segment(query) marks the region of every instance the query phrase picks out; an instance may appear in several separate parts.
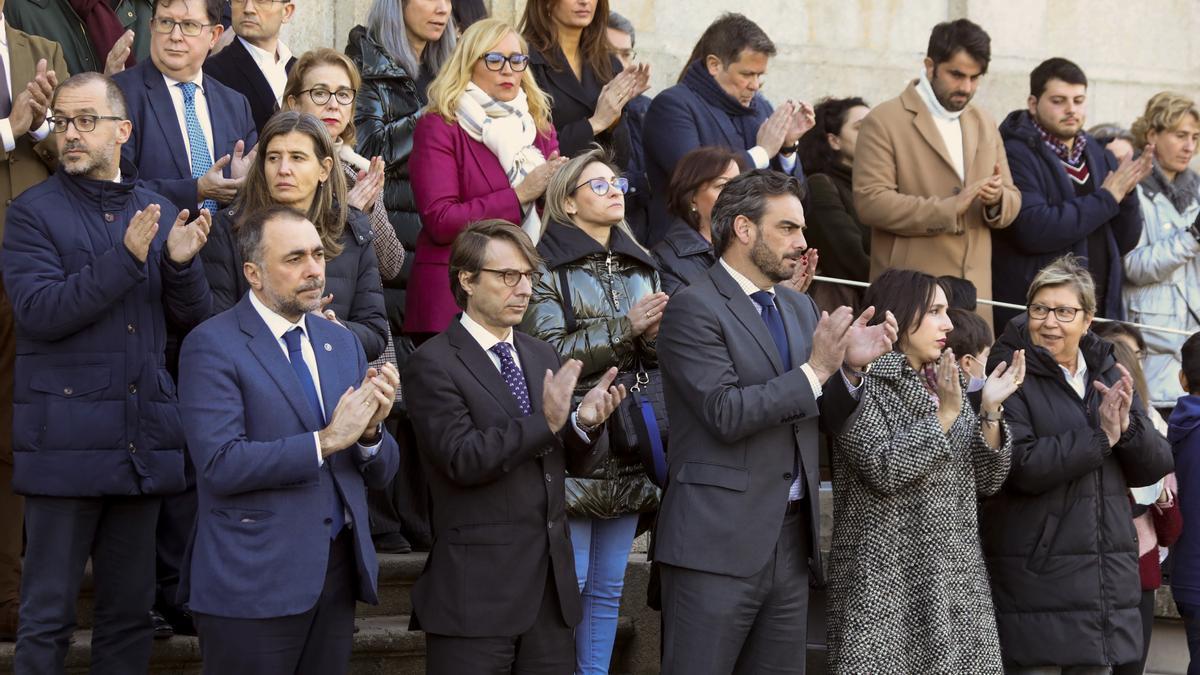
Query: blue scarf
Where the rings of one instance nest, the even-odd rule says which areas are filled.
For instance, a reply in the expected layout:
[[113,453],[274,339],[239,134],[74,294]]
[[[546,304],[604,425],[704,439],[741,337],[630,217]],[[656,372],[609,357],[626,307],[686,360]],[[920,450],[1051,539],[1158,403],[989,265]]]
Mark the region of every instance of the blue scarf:
[[760,125],[759,106],[763,104],[760,95],[756,95],[749,106],[744,106],[735,98],[726,93],[707,70],[703,59],[698,59],[689,66],[682,83],[690,89],[711,106],[726,113],[735,127],[740,131],[744,145],[741,149],[753,147],[757,142],[757,133]]

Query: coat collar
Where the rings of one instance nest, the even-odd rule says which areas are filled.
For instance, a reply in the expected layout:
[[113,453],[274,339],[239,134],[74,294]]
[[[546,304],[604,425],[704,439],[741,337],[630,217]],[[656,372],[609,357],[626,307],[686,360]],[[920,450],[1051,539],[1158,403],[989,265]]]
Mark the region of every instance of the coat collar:
[[[547,269],[553,270],[563,265],[591,255],[604,255],[608,253],[597,241],[575,226],[554,222],[549,223],[538,244],[538,250],[545,260]],[[609,244],[609,251],[632,258],[653,269],[657,268],[650,254],[629,238],[622,229],[614,226],[611,232]]]
[[80,176],[74,176],[64,171],[60,171],[56,174],[66,187],[81,200],[92,205],[100,212],[117,212],[123,210],[133,197],[138,181],[137,167],[130,161],[121,158],[119,166],[121,181],[97,180]]
[[[179,176],[190,176],[191,172],[189,160],[173,102],[162,73],[158,70],[151,59],[147,58],[134,67],[141,69],[142,79],[148,91],[151,113],[168,142],[167,150],[174,162]],[[210,99],[209,104],[210,117],[213,103]],[[214,137],[214,148],[220,147]],[[144,138],[144,133],[138,135]]]
[[679,258],[688,257],[696,255],[705,254],[715,257],[712,244],[703,237],[685,221],[676,219],[667,231],[662,242],[671,248]]
[[[584,64],[581,78],[577,79],[572,69],[566,64],[566,60],[560,48],[556,47],[549,58],[537,49],[530,47],[530,62],[538,67],[553,88],[563,92],[590,111],[595,108],[597,96],[590,96],[589,92],[598,92],[602,86],[589,64]],[[550,88],[539,82],[543,89]]]
[[[928,144],[938,155],[957,178],[957,173],[941,134],[937,128],[933,116],[917,91],[917,80],[913,80],[901,94],[900,101],[903,107],[914,115],[913,125]],[[970,160],[974,156],[976,139],[973,131],[969,133],[968,110],[959,119],[963,140],[964,174],[968,172]]]
[[[783,364],[774,341],[770,334],[762,317],[748,296],[737,282],[718,261],[709,270],[708,274],[717,290],[726,298],[726,306],[753,337],[769,360],[778,374],[784,373]],[[797,322],[788,320],[790,312],[785,312],[783,304],[776,294],[776,305],[785,321],[785,331],[788,335],[793,364],[803,363],[797,360],[801,355],[796,350],[800,330]]]

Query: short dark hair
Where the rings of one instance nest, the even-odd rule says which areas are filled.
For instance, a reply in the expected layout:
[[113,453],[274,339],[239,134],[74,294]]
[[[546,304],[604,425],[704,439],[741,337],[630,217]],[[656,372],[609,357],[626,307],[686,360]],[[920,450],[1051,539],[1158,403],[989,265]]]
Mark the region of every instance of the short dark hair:
[[1072,61],[1059,57],[1054,57],[1044,61],[1034,68],[1030,75],[1030,95],[1038,99],[1044,92],[1049,81],[1053,79],[1057,79],[1069,84],[1088,86],[1088,81],[1086,75],[1080,67]]
[[681,81],[688,68],[695,61],[704,59],[710,54],[716,56],[726,67],[736,61],[744,50],[748,50],[772,57],[777,53],[775,45],[758,24],[739,13],[725,13],[712,22],[698,40],[684,66],[679,78]]
[[1137,327],[1120,321],[1094,321],[1091,327],[1091,332],[1102,339],[1109,341],[1117,337],[1127,337],[1133,340],[1139,350],[1145,353],[1146,343],[1143,334]]
[[949,275],[939,276],[939,281],[947,294],[949,306],[973,312],[977,310],[977,289],[971,280]]
[[473,279],[477,277],[485,263],[487,247],[492,239],[506,239],[519,249],[532,267],[537,268],[541,263],[541,258],[528,235],[518,226],[508,221],[500,219],[488,219],[472,223],[454,239],[449,260],[449,282],[453,297],[459,308],[465,310],[467,307],[468,295],[459,280],[459,272],[468,271]]
[[815,118],[814,128],[800,138],[798,151],[800,162],[806,174],[826,173],[840,163],[839,152],[831,147],[826,137],[827,134],[839,135],[845,123],[849,110],[856,107],[870,107],[861,97],[837,98],[826,97],[820,100],[814,108]]
[[58,85],[54,92],[50,106],[51,111],[56,107],[58,96],[62,91],[85,86],[98,82],[103,83],[105,90],[106,100],[113,114],[123,119],[127,118],[127,109],[126,100],[119,86],[108,76],[98,72],[86,71],[72,76]]
[[225,0],[156,0],[154,4],[154,16],[157,16],[157,11],[158,7],[168,7],[178,1],[187,7],[189,2],[203,2],[207,19],[211,25],[215,25],[220,24],[222,16]]
[[636,45],[636,34],[635,27],[629,19],[615,11],[609,11],[608,28],[628,34],[632,45]]
[[707,183],[722,175],[732,161],[743,171],[747,168],[743,153],[736,153],[722,146],[703,146],[689,152],[678,161],[671,176],[667,191],[668,209],[672,214],[688,223],[693,229],[697,229],[700,223],[699,214],[691,209],[691,205],[697,191]]
[[451,3],[452,7],[452,14],[455,24],[459,30],[464,31],[472,24],[478,21],[489,17],[489,13],[487,8],[482,0],[455,0]]
[[982,318],[974,312],[955,307],[948,309],[948,315],[953,325],[952,331],[948,334],[946,345],[958,358],[969,354],[975,356],[993,344],[993,331]]
[[307,221],[307,215],[292,207],[280,205],[274,205],[247,213],[242,219],[234,234],[243,261],[259,264],[262,262],[262,246],[263,234],[266,224],[275,220],[290,220]]
[[872,282],[864,294],[862,304],[864,308],[873,306],[876,310],[871,324],[882,323],[889,310],[895,316],[898,326],[898,337],[894,350],[901,351],[901,344],[912,330],[919,325],[921,319],[933,303],[937,288],[941,288],[949,296],[942,280],[926,273],[905,269],[888,269]]
[[1188,394],[1200,394],[1200,331],[1191,335],[1184,343],[1181,348],[1182,364],[1182,371],[1188,385]]
[[767,169],[755,169],[740,175],[726,184],[716,202],[711,216],[712,240],[715,253],[719,256],[725,252],[733,238],[732,227],[737,216],[741,215],[758,224],[765,211],[768,198],[790,195],[803,200],[803,187],[795,177]]
[[967,19],[958,19],[953,21],[940,23],[935,26],[931,32],[926,55],[936,65],[950,60],[960,51],[964,51],[981,66],[981,74],[986,74],[990,60],[990,36],[978,25]]

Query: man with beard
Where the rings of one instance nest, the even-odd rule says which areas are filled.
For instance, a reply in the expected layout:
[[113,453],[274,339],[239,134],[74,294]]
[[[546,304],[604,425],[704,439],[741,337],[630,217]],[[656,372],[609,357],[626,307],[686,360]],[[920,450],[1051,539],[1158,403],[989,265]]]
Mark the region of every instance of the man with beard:
[[[980,109],[969,105],[990,62],[990,38],[983,29],[965,18],[936,25],[930,37],[923,71],[899,97],[880,104],[865,118],[858,137],[853,175],[855,206],[860,221],[872,228],[871,279],[890,268],[914,269],[936,276],[950,275],[972,281],[981,298],[992,299],[991,230],[1005,228],[1014,220],[1020,207],[1020,195],[1010,177],[1003,145],[993,120]],[[991,322],[991,307],[981,306],[977,312]]]
[[[1009,228],[996,232],[992,274],[995,299],[1019,304],[1025,301],[1025,290],[1041,268],[1068,252],[1084,259],[1096,286],[1097,316],[1112,319],[1125,319],[1121,293],[1123,282],[1122,257],[1137,245],[1143,227],[1136,186],[1152,169],[1153,148],[1135,161],[1129,158],[1121,162],[1083,130],[1086,122],[1087,77],[1077,64],[1062,58],[1051,58],[1038,65],[1031,73],[1027,108],[1011,112],[999,127],[1015,185],[1021,192],[1021,209]],[[998,308],[995,313],[997,333],[1017,311]]]
[[154,598],[155,527],[162,495],[180,491],[184,484],[184,445],[173,381],[164,366],[166,323],[186,329],[204,320],[212,309],[202,264],[194,258],[206,241],[210,222],[206,213],[186,225],[187,211],[177,213],[167,200],[143,187],[132,164],[121,161],[121,147],[132,131],[120,89],[104,75],[85,73],[70,78],[55,91],[48,120],[57,148],[60,171],[18,196],[8,210],[0,263],[13,308],[17,346],[14,379],[14,491],[26,496],[26,552],[14,670],[20,673],[62,673],[76,614],[76,602],[88,557],[92,560],[96,602],[90,667],[96,673],[139,673],[147,670],[151,649],[150,607]]
[[754,170],[727,182],[712,211],[713,246],[720,258],[705,277],[671,297],[656,344],[672,429],[668,488],[664,494],[656,532],[655,557],[662,565],[664,675],[746,672],[804,673],[809,572],[820,578],[818,491],[818,421],[828,433],[837,433],[856,405],[853,394],[863,367],[892,347],[897,325],[891,314],[868,327],[874,313],[869,307],[856,321],[849,306],[822,314],[810,298],[778,283],[791,279],[806,248],[800,183],[796,178],[767,170]]
[[239,2],[235,0],[232,4],[232,29],[236,36],[227,47],[209,56],[203,66],[204,73],[245,96],[249,104],[256,129],[260,131],[274,112],[279,109],[289,72],[297,61],[288,47],[280,38],[281,26],[291,21],[296,5],[290,0],[243,0]]
[[356,599],[377,604],[377,563],[367,516],[366,488],[382,489],[394,476],[399,460],[396,442],[382,429],[399,383],[398,371],[388,363],[379,371],[369,368],[361,345],[352,332],[319,314],[325,281],[325,257],[319,233],[303,214],[286,206],[246,214],[236,233],[250,290],[235,306],[200,325],[183,342],[180,360],[180,394],[188,451],[197,472],[198,518],[181,583],[199,632],[206,673],[345,673],[350,663]]

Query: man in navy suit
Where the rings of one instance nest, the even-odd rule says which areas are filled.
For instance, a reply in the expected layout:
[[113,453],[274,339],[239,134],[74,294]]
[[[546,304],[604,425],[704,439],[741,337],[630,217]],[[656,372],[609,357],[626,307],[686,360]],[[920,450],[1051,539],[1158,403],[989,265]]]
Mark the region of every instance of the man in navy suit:
[[295,4],[289,0],[235,0],[232,4],[232,29],[236,36],[227,47],[209,57],[203,67],[204,73],[244,95],[248,100],[256,129],[260,131],[271,116],[279,109],[289,72],[297,60],[279,36],[282,25],[290,21],[295,10]]
[[180,393],[187,447],[197,473],[198,518],[183,581],[200,635],[205,673],[262,675],[268,673],[345,674],[350,661],[355,600],[377,603],[377,564],[367,516],[366,488],[383,489],[395,474],[399,460],[396,442],[382,429],[400,378],[390,363],[380,373],[368,366],[362,347],[351,331],[319,316],[325,266],[321,237],[304,215],[284,206],[246,215],[238,234],[251,290],[237,305],[200,325],[184,339],[180,365]]
[[152,20],[151,58],[113,77],[127,99],[135,134],[123,148],[123,155],[138,167],[140,178],[151,188],[170,199],[178,208],[196,209],[198,204],[215,212],[217,205],[232,202],[252,159],[248,154],[258,136],[246,97],[210,78],[203,77],[202,66],[208,53],[223,31],[220,23],[222,0],[157,0]]

